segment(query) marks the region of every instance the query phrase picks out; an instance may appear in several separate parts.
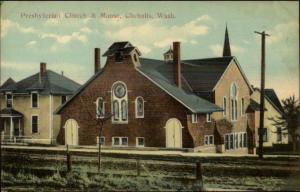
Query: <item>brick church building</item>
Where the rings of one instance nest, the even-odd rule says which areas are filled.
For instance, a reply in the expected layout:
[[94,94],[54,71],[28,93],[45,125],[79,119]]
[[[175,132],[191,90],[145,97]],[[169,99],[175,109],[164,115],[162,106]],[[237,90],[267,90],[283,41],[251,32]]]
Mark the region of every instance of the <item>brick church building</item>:
[[[250,105],[250,97],[252,89],[236,58],[231,55],[228,32],[226,27],[223,57],[181,60],[180,42],[174,42],[173,47],[164,54],[164,60],[142,58],[140,50],[129,42],[114,42],[103,55],[107,59],[105,67],[101,67],[100,60],[100,48],[95,48],[95,74],[64,104],[55,112],[61,115],[61,128],[57,140],[59,144],[82,145],[96,145],[99,141],[103,146],[122,147],[148,147],[171,148],[191,148],[197,151],[222,152],[237,152],[252,153],[254,148],[253,117],[253,111],[247,109]],[[102,138],[98,138],[100,123],[103,123]]]

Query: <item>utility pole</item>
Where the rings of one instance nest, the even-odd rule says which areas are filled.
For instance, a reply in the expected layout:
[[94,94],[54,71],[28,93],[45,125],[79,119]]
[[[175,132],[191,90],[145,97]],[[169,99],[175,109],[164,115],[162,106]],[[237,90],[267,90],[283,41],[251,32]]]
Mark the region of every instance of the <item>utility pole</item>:
[[260,159],[264,158],[263,157],[263,137],[264,131],[263,133],[264,127],[264,106],[265,91],[264,93],[265,85],[265,37],[270,35],[265,33],[265,31],[261,32],[256,32],[256,31],[254,32],[262,36],[261,43],[261,89],[260,87],[261,92],[260,97],[260,124],[258,132],[259,134],[259,147],[258,154]]

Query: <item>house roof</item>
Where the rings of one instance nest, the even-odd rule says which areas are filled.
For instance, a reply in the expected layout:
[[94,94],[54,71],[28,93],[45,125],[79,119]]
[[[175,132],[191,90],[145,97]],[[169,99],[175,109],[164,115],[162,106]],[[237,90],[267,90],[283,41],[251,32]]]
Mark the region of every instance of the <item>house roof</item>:
[[[246,112],[255,111],[260,111],[260,104],[255,101],[256,100],[250,99],[250,103],[247,109],[246,108]],[[267,111],[266,107],[265,109],[264,107],[264,111]]]
[[284,110],[278,98],[276,93],[275,93],[274,89],[265,89],[265,94],[272,102],[282,113]]
[[1,85],[0,92],[4,92],[9,91],[15,93],[28,93],[28,92],[36,90],[36,91],[40,91],[40,94],[51,94],[66,95],[70,95],[74,93],[80,86],[81,85],[72,80],[62,75],[57,74],[57,73],[50,70],[47,70],[44,75],[43,78],[40,78],[40,73],[37,73],[13,84],[7,85],[9,86],[5,86]]
[[5,108],[1,110],[0,113],[0,117],[9,117],[7,116],[12,117],[23,117],[23,114],[11,108]]
[[[275,93],[274,89],[265,89],[265,97],[276,110],[281,114],[283,114],[284,111],[282,106],[278,98],[276,93]],[[257,91],[260,92],[260,89],[259,88],[255,88],[253,89]]]
[[0,88],[0,89],[3,88],[10,86],[16,83],[12,78],[8,78],[2,85]]

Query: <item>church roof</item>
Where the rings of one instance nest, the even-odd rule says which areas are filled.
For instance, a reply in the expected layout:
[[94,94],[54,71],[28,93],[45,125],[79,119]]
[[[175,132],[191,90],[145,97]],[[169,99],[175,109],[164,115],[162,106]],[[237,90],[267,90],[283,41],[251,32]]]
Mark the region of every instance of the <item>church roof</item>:
[[120,52],[125,55],[130,54],[133,50],[137,50],[138,54],[141,55],[140,51],[129,42],[127,41],[123,41],[125,42],[117,42],[113,43],[103,55],[104,56],[109,56],[114,54],[118,52]]
[[172,54],[173,52],[172,48],[170,46],[169,50],[164,53],[164,55],[168,54]]
[[66,95],[70,95],[74,93],[80,86],[81,85],[72,80],[62,75],[57,74],[57,73],[50,70],[47,70],[44,75],[42,79],[40,79],[40,73],[37,73],[24,79],[9,85],[5,86],[1,85],[0,92],[4,92],[9,91],[15,93],[27,93],[34,90],[39,91],[40,94],[51,94]]
[[225,37],[224,42],[223,53],[223,57],[226,56],[231,56],[231,51],[230,47],[229,36],[227,26],[226,24]]

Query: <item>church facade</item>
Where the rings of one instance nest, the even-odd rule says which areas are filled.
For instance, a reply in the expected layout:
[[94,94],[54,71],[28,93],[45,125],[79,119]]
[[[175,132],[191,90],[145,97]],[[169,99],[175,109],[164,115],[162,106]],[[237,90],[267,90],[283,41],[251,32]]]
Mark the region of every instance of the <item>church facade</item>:
[[[238,152],[253,153],[255,146],[255,140],[253,132],[253,124],[251,114],[246,113],[250,100],[252,89],[236,58],[231,55],[228,33],[226,28],[223,56],[215,58],[185,60],[181,60],[180,42],[173,42],[173,47],[165,53],[163,60],[142,58],[139,50],[129,42],[114,42],[103,55],[107,58],[106,65],[101,68],[100,59],[100,48],[95,48],[95,74],[65,103],[55,112],[61,115],[61,128],[57,138],[58,143],[73,145],[95,145],[100,142],[103,146],[122,147],[148,147],[171,148],[191,148],[197,151],[222,152]],[[99,133],[102,129],[100,139]]]

